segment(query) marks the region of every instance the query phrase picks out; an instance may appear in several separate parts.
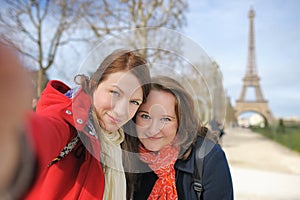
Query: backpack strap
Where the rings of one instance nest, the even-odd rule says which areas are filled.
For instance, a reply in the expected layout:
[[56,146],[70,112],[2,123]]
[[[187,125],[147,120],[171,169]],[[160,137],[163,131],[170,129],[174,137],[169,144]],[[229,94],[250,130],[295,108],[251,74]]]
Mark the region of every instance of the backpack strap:
[[202,180],[203,167],[204,153],[204,149],[205,149],[203,144],[203,140],[200,140],[198,139],[195,146],[195,158],[194,175],[194,181],[193,185],[194,189],[197,194],[199,200],[201,199],[202,191],[203,191]]

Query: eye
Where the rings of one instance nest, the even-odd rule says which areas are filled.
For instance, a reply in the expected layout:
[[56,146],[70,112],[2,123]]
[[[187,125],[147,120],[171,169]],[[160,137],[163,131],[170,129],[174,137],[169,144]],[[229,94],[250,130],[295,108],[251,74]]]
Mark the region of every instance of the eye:
[[143,119],[151,119],[150,115],[146,114],[142,114],[139,116]]
[[131,100],[133,101],[130,101],[130,103],[138,106],[141,104],[137,101],[135,100]]
[[163,122],[167,122],[171,121],[171,119],[166,117],[165,118],[161,118],[162,123]]
[[111,92],[112,96],[117,96],[115,97],[120,96],[120,93],[118,91],[114,90],[110,90],[110,94]]

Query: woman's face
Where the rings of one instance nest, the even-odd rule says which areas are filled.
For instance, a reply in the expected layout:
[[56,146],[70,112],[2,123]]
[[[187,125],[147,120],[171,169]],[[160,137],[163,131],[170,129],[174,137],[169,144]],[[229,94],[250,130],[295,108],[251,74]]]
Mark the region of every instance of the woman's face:
[[137,134],[139,139],[146,149],[153,151],[159,151],[165,146],[171,143],[176,135],[178,126],[178,122],[175,111],[175,97],[170,93],[163,91],[151,90],[147,99],[146,103],[142,104],[137,113],[136,120],[137,128]]
[[131,73],[127,71],[121,71],[109,75],[106,80],[102,81],[96,89],[93,94],[93,102],[101,127],[107,131],[112,132],[117,130],[132,118],[141,104],[143,100],[143,92],[140,84],[138,79]]

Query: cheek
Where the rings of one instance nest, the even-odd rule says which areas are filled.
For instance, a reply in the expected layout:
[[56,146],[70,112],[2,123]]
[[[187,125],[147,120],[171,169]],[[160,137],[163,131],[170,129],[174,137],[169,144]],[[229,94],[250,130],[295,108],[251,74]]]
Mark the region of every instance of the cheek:
[[140,130],[145,130],[147,128],[151,125],[151,120],[147,119],[148,120],[144,119],[140,118],[142,117],[137,116],[135,121],[136,125],[136,129],[137,128]]
[[144,133],[147,129],[146,125],[142,123],[138,120],[136,120],[136,130],[138,138],[145,138]]
[[112,105],[112,104],[110,96],[106,95],[101,95],[101,96],[96,94],[95,96],[94,94],[93,104],[96,109],[97,112],[101,112],[103,110],[111,109]]
[[137,118],[135,122],[136,130],[138,133],[142,131],[143,130],[142,126],[143,128],[143,124],[140,122],[142,121]]
[[135,115],[139,107],[138,106],[130,105],[129,106],[128,111],[128,115],[130,119]]
[[169,139],[172,140],[173,140],[177,133],[177,126],[175,125],[169,127],[165,127],[165,131],[164,132]]
[[142,136],[143,129],[142,128],[137,126],[136,129],[138,139],[139,138],[143,137]]

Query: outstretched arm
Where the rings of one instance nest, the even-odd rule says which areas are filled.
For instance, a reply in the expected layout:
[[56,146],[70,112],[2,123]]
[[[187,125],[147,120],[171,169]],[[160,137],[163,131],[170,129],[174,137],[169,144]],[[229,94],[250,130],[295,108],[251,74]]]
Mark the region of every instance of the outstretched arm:
[[16,178],[16,174],[19,169],[20,160],[22,159],[22,145],[23,137],[22,132],[25,115],[25,110],[30,109],[31,105],[31,81],[25,69],[19,60],[15,46],[3,37],[0,36],[0,113],[0,156],[1,160],[0,165],[0,199],[10,190]]

